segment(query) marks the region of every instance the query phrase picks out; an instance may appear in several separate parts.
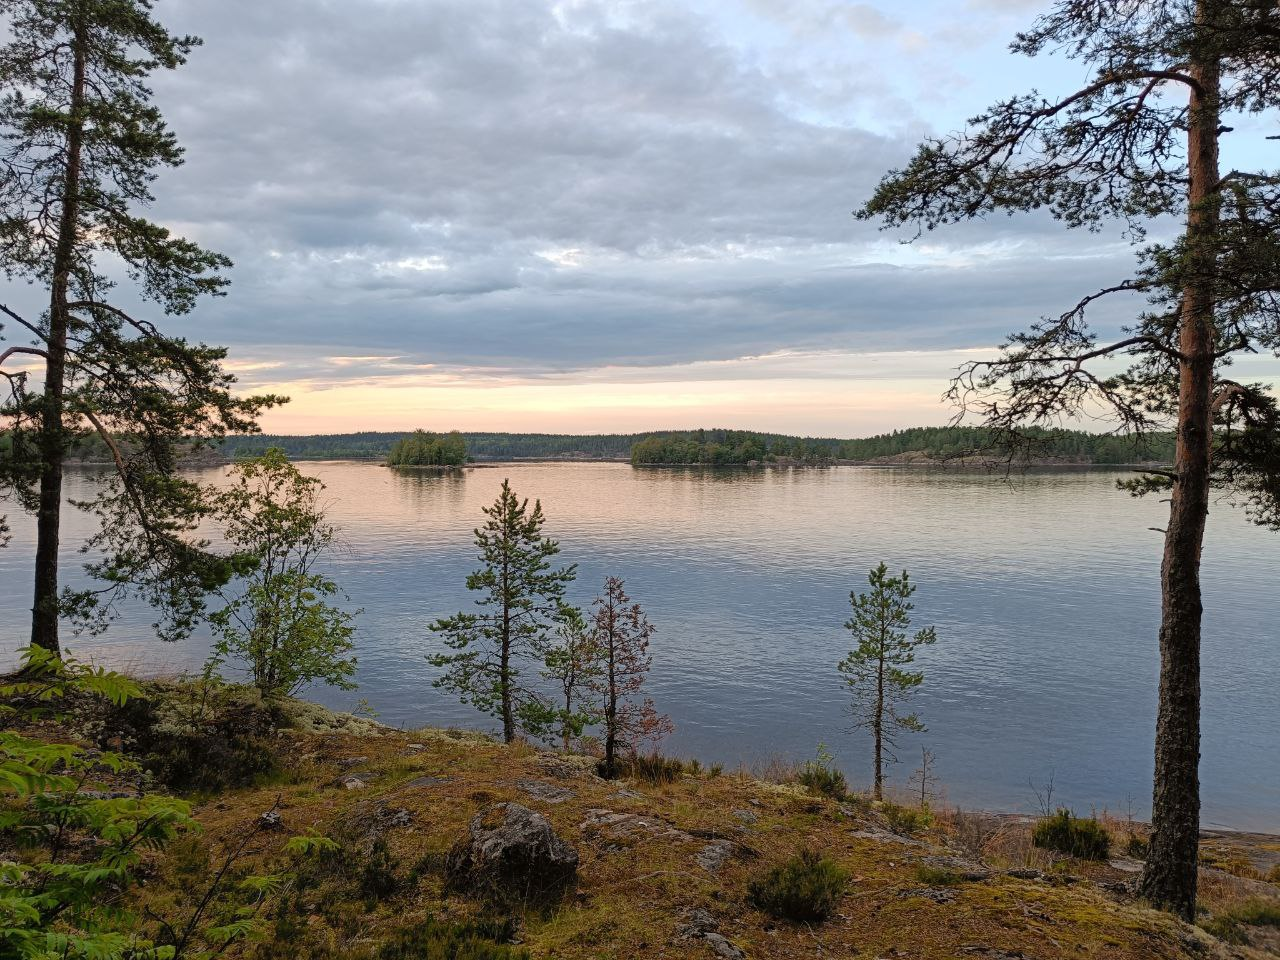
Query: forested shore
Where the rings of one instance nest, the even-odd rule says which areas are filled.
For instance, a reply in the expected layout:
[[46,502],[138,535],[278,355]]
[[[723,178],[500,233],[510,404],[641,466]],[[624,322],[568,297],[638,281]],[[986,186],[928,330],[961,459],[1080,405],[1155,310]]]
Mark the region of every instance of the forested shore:
[[[637,464],[744,465],[751,462],[826,463],[922,462],[1006,456],[1007,452],[989,431],[976,427],[915,427],[857,439],[805,437],[763,432],[717,429],[593,435],[487,432],[461,432],[469,458],[480,463],[516,460],[627,461]],[[1155,432],[1141,438],[1067,430],[1029,430],[1019,455],[1031,463],[1120,465],[1170,462],[1173,455],[1173,435]],[[368,432],[342,434],[237,436],[227,438],[218,451],[227,460],[256,455],[276,446],[294,460],[359,459],[386,460],[395,445],[412,437],[414,432]],[[86,454],[94,452],[93,438],[87,438]]]

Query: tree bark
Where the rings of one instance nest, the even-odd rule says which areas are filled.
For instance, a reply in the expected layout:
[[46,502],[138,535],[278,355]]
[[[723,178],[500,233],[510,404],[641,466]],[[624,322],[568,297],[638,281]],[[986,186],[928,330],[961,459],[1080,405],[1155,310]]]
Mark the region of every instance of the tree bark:
[[607,600],[607,635],[608,651],[607,692],[605,708],[605,729],[606,733],[604,767],[604,776],[613,777],[616,771],[617,717],[617,649],[616,636],[614,628],[615,620],[612,596]]
[[873,727],[874,739],[874,760],[875,768],[873,794],[875,800],[883,800],[883,738],[884,686],[884,662],[882,653],[877,674],[877,697]]
[[82,167],[84,108],[86,81],[86,39],[83,25],[77,20],[73,25],[73,69],[61,211],[52,267],[46,368],[41,408],[40,440],[41,462],[32,616],[31,644],[59,655],[59,559],[62,488],[66,448],[64,417],[67,343],[69,322],[68,291],[74,263],[79,217],[79,196]]
[[508,512],[504,517],[502,579],[503,606],[502,611],[502,630],[500,660],[500,690],[504,740],[508,744],[515,740],[515,728],[512,699],[510,662],[511,654],[511,613],[510,554],[514,548],[509,528],[511,521],[508,507],[504,503],[504,509]]
[[[1179,341],[1179,399],[1174,483],[1161,569],[1162,605],[1159,645],[1161,658],[1151,839],[1142,881],[1142,894],[1156,906],[1173,912],[1190,922],[1195,918],[1199,840],[1200,654],[1202,608],[1199,569],[1209,500],[1212,434],[1213,353],[1215,342],[1213,275],[1220,206],[1217,201],[1220,73],[1216,54],[1205,53],[1192,65],[1191,72],[1200,87],[1192,92],[1188,147],[1189,169],[1189,212],[1186,230],[1188,281],[1184,290]],[[1211,23],[1213,2],[1201,0],[1197,13],[1198,24]]]

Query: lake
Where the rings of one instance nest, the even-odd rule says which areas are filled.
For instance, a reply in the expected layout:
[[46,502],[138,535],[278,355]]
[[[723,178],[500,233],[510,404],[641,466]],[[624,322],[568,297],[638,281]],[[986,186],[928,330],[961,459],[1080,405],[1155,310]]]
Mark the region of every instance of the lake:
[[[903,787],[926,744],[949,803],[993,809],[1030,810],[1036,803],[1031,785],[1054,778],[1055,800],[1144,817],[1149,810],[1157,671],[1158,573],[1164,505],[1117,492],[1115,471],[1039,471],[1011,479],[979,473],[908,468],[721,470],[634,468],[624,464],[521,463],[440,475],[355,463],[303,463],[327,484],[326,497],[346,541],[332,571],[359,608],[359,692],[311,691],[312,698],[347,710],[366,697],[385,723],[493,727],[492,722],[434,689],[426,654],[441,649],[427,628],[432,619],[472,605],[462,581],[476,563],[471,533],[505,476],[521,496],[540,498],[564,560],[580,567],[571,599],[587,605],[609,573],[621,576],[657,627],[650,693],[678,727],[665,752],[733,765],[812,757],[823,741],[856,786],[869,781],[870,746],[865,733],[851,732],[836,664],[848,650],[849,591],[865,588],[867,570],[880,561],[909,571],[917,584],[915,625],[936,625],[939,641],[917,657],[927,679],[913,701],[929,731],[905,738],[890,783]],[[1205,594],[1203,788],[1205,825],[1280,832],[1280,590],[1280,537],[1250,525],[1240,511],[1215,503],[1202,564]],[[103,637],[69,640],[72,651],[103,663],[154,673],[194,668],[204,660],[207,637],[172,646],[148,637],[148,611],[134,608]],[[32,547],[30,522],[9,510],[15,540],[0,556],[0,649],[8,659],[25,640]],[[70,521],[65,569],[76,570],[87,519]],[[67,483],[70,498],[84,494],[87,472],[76,473]]]

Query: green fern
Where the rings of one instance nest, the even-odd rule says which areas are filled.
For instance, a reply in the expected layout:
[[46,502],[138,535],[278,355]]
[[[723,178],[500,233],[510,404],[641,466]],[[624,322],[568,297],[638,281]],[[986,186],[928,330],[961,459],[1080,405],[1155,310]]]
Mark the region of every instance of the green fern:
[[[26,863],[0,863],[0,955],[30,960],[67,956],[87,960],[171,960],[173,948],[158,947],[129,932],[136,924],[115,905],[119,892],[130,887],[141,850],[163,848],[182,831],[196,828],[187,802],[164,796],[101,798],[84,792],[101,770],[117,773],[133,769],[128,759],[111,753],[88,755],[76,744],[47,743],[9,730],[0,734],[0,800],[6,800],[0,830],[40,852]],[[67,658],[60,660],[38,647],[23,651],[23,668],[17,679],[0,686],[6,717],[23,721],[57,715],[62,702],[72,694],[102,697],[120,705],[141,692],[134,682],[118,674]],[[93,859],[83,863],[67,860],[62,837],[77,837],[92,841]]]

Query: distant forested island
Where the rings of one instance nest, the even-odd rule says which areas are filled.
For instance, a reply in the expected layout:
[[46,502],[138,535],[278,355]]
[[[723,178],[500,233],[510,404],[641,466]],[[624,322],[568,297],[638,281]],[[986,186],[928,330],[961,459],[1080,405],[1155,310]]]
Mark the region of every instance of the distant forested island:
[[[634,443],[629,459],[636,465],[741,465],[753,463],[926,462],[999,456],[1006,452],[990,429],[952,426],[911,428],[860,439],[806,438],[730,430],[708,430],[653,434]],[[1172,433],[1161,433],[1139,438],[1061,429],[1029,429],[1021,438],[1019,454],[1034,462],[1073,464],[1124,464],[1171,461],[1175,447]]]
[[[228,459],[257,455],[277,446],[295,460],[336,459],[365,459],[389,462],[398,443],[403,455],[433,457],[414,436],[451,440],[451,456],[456,456],[460,440],[464,459],[482,462],[513,460],[627,460],[637,465],[743,465],[751,463],[919,462],[988,455],[996,450],[993,435],[980,427],[913,427],[859,439],[820,438],[724,429],[588,435],[461,432],[440,435],[417,432],[369,432],[306,436],[272,435],[233,436],[223,441],[222,454]],[[1173,461],[1173,435],[1159,432],[1141,439],[1063,429],[1029,431],[1028,454],[1034,462],[1109,465]]]
[[387,465],[399,467],[449,467],[463,465],[468,459],[467,443],[461,433],[454,431],[444,435],[429,433],[423,430],[417,430],[411,434],[392,443],[387,456]]

